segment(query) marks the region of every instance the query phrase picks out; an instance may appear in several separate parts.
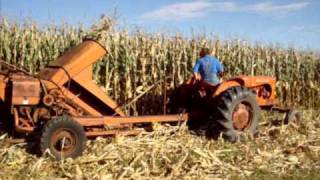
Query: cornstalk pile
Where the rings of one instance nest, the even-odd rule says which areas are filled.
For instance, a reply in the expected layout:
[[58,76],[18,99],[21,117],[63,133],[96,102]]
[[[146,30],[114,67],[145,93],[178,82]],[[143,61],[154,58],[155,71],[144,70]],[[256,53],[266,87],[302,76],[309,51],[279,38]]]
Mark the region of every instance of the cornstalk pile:
[[[210,48],[213,54],[223,62],[227,73],[225,78],[241,75],[264,75],[276,77],[278,81],[277,87],[279,98],[283,105],[291,106],[320,107],[320,57],[313,52],[304,52],[294,49],[285,49],[275,46],[266,46],[258,44],[253,45],[241,40],[220,41],[217,37],[200,36],[189,38],[179,36],[169,37],[162,33],[156,34],[148,34],[138,30],[129,33],[126,29],[115,30],[111,19],[104,18],[90,29],[85,29],[80,26],[76,28],[66,25],[40,28],[31,22],[24,25],[9,24],[4,18],[0,24],[0,59],[23,66],[35,74],[39,69],[58,57],[62,53],[69,48],[80,43],[84,37],[89,35],[99,39],[100,43],[106,46],[109,52],[94,68],[94,79],[100,85],[115,99],[121,104],[125,103],[138,96],[156,82],[161,81],[162,83],[136,102],[127,107],[125,111],[131,114],[151,114],[164,112],[162,106],[164,101],[162,97],[165,90],[171,90],[189,77],[192,69],[201,47],[206,46]],[[166,77],[170,79],[165,81]]]
[[154,131],[131,137],[99,138],[93,141],[89,141],[84,155],[74,160],[68,159],[59,162],[53,161],[49,153],[39,157],[33,154],[34,145],[23,143],[9,146],[6,133],[0,136],[0,177],[7,179],[54,179],[59,178],[82,179],[182,179],[270,179],[318,179],[320,175],[319,171],[320,167],[320,111],[303,111],[304,121],[299,123],[292,123],[288,125],[282,125],[278,115],[271,115],[265,114],[261,120],[259,135],[254,139],[247,137],[236,143],[224,142],[223,137],[216,140],[211,140],[204,137],[193,135],[187,129],[185,125],[172,127],[155,124]]

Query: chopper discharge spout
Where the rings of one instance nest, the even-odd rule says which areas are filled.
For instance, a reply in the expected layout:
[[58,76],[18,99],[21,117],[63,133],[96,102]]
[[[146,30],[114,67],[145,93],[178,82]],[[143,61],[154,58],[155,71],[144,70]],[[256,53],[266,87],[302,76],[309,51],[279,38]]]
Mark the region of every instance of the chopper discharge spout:
[[64,54],[54,61],[49,63],[47,67],[40,71],[39,76],[42,79],[48,80],[52,81],[58,85],[62,85],[68,81],[71,78],[77,75],[89,67],[90,67],[95,63],[108,52],[102,45],[97,42],[93,40],[86,40],[70,50]]

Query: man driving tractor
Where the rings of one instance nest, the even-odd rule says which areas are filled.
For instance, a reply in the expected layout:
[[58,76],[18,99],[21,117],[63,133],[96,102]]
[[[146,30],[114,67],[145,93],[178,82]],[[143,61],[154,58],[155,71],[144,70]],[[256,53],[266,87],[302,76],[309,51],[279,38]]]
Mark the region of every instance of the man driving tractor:
[[216,85],[220,83],[219,76],[220,78],[223,74],[223,72],[224,72],[222,63],[216,58],[212,56],[210,56],[210,52],[209,48],[202,48],[199,55],[200,55],[200,58],[197,60],[195,65],[193,69],[194,76],[197,81],[203,80],[211,84]]

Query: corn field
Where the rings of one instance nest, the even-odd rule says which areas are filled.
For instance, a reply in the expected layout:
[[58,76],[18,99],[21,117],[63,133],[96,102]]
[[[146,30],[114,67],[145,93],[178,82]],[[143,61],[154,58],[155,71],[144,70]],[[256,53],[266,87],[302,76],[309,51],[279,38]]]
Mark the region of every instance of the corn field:
[[165,33],[148,34],[140,30],[131,31],[117,28],[112,20],[104,18],[90,28],[74,27],[67,25],[42,27],[31,22],[19,25],[0,18],[0,59],[22,67],[34,74],[69,48],[78,44],[86,37],[95,38],[108,49],[109,53],[94,66],[94,79],[104,90],[121,104],[131,102],[124,110],[131,115],[142,114],[159,114],[165,111],[164,104],[168,93],[190,76],[200,48],[207,46],[212,50],[212,54],[219,58],[225,66],[226,74],[224,79],[239,75],[264,75],[277,77],[277,91],[281,105],[297,107],[302,113],[303,121],[282,124],[283,114],[263,112],[259,124],[259,132],[257,137],[246,136],[238,143],[228,143],[221,137],[215,140],[193,134],[186,125],[172,126],[165,124],[153,124],[151,132],[145,132],[133,137],[116,136],[115,138],[99,138],[87,141],[87,149],[82,156],[76,159],[65,159],[61,161],[53,161],[49,153],[39,156],[34,153],[37,143],[18,143],[12,146],[8,133],[2,131],[0,122],[0,179],[140,179],[279,179],[319,179],[320,160],[320,113],[319,109],[320,105],[320,57],[318,52],[307,52],[292,48],[285,49],[274,45],[253,44],[240,40],[221,40],[217,37],[202,35],[192,37],[170,36]]
[[94,66],[94,79],[104,90],[121,104],[132,101],[156,83],[157,86],[145,94],[142,98],[126,107],[125,112],[132,114],[147,114],[162,113],[165,101],[163,97],[165,92],[171,90],[189,77],[192,69],[201,47],[207,46],[212,50],[212,54],[221,60],[225,67],[226,72],[225,79],[238,75],[263,75],[276,77],[278,81],[277,86],[277,91],[281,104],[287,106],[297,106],[307,108],[320,107],[320,57],[314,52],[305,52],[290,48],[286,49],[273,45],[252,44],[241,40],[227,40],[223,41],[216,37],[202,35],[191,37],[169,36],[164,33],[149,34],[140,30],[130,31],[124,28],[118,29],[107,19],[103,19],[91,28],[73,27],[68,25],[41,27],[31,22],[20,25],[10,23],[5,19],[1,19],[0,26],[0,58],[10,63],[22,66],[32,73],[36,73],[47,64],[69,48],[80,43],[86,36],[94,36],[98,33],[99,41],[106,46],[109,52],[104,58]]

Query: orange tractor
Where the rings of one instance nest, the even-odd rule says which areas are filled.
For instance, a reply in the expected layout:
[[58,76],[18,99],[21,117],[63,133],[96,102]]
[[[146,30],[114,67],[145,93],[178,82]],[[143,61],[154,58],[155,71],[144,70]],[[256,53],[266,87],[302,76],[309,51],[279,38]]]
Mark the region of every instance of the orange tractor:
[[41,152],[49,150],[57,159],[80,156],[85,148],[87,137],[105,136],[118,134],[131,135],[140,132],[135,128],[136,124],[155,122],[171,122],[188,121],[192,124],[208,124],[207,133],[215,130],[210,128],[214,124],[219,126],[221,132],[227,139],[234,141],[238,139],[240,133],[246,131],[256,133],[261,108],[272,109],[277,103],[275,89],[276,79],[268,77],[257,77],[239,76],[221,83],[215,86],[201,82],[196,83],[191,78],[175,90],[172,95],[169,104],[171,114],[146,116],[128,116],[123,112],[118,104],[108,96],[92,80],[92,65],[101,57],[107,53],[106,49],[96,41],[86,40],[67,52],[41,70],[37,76],[32,76],[25,71],[2,61],[0,65],[0,115],[2,123],[11,125],[15,132],[38,137]]

